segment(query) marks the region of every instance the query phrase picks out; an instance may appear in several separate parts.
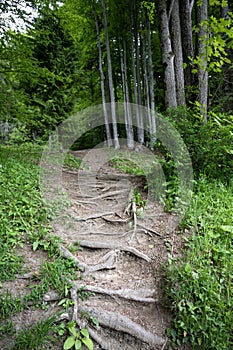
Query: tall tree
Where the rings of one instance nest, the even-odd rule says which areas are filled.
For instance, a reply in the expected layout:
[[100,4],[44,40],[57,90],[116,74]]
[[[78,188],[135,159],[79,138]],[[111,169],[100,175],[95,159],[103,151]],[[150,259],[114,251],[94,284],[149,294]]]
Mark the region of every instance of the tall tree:
[[176,89],[177,105],[180,106],[185,105],[185,84],[184,80],[183,59],[182,45],[181,30],[180,17],[179,0],[173,0],[173,4],[171,6],[170,21],[171,25],[172,49],[173,47],[174,57],[174,67],[175,71]]
[[103,68],[103,61],[101,45],[99,27],[97,13],[96,11],[95,4],[93,4],[93,8],[95,20],[97,37],[98,46],[99,54],[99,68],[101,80],[101,88],[102,100],[104,116],[105,126],[106,129],[107,143],[109,147],[112,146],[112,140],[110,128],[109,124],[109,120],[106,106],[105,91],[105,78]]
[[160,37],[162,52],[162,57],[164,69],[164,73],[165,95],[165,105],[168,107],[173,107],[173,108],[177,107],[176,88],[175,78],[174,63],[174,53],[172,49],[171,37],[169,27],[169,18],[167,8],[167,1],[161,0],[157,0],[157,8],[159,20],[159,25]]
[[208,95],[208,72],[207,68],[208,60],[208,32],[207,28],[208,10],[208,0],[202,0],[201,4],[197,4],[197,10],[198,32],[198,44],[197,50],[199,59],[198,76],[198,102],[200,107],[200,111],[205,123],[207,122],[207,117]]
[[118,136],[117,123],[116,110],[115,101],[114,90],[113,79],[112,66],[111,55],[109,37],[108,31],[108,27],[105,2],[106,1],[102,0],[103,20],[105,35],[106,49],[107,55],[108,69],[109,87],[110,91],[111,107],[112,120],[113,130],[113,135],[114,145],[115,149],[119,149],[120,147]]

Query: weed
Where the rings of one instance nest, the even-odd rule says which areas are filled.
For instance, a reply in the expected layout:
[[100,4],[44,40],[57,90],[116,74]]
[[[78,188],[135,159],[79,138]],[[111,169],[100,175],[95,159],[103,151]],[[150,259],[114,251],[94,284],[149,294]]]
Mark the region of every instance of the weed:
[[26,330],[24,330],[20,331],[15,340],[14,347],[15,350],[33,350],[38,348],[39,346],[44,345],[50,340],[54,338],[49,334],[53,328],[55,317],[53,317],[44,321],[40,321],[33,326]]
[[5,295],[0,294],[0,315],[1,319],[6,319],[11,316],[18,312],[23,310],[24,307],[23,302],[20,297],[15,298],[7,291]]
[[93,348],[93,343],[89,336],[88,330],[84,328],[83,328],[79,331],[76,330],[76,326],[77,327],[75,322],[69,322],[67,326],[68,332],[69,330],[70,335],[65,341],[63,348],[65,350],[72,349],[72,348],[77,350],[82,348],[83,345],[87,347],[90,350],[94,349]]

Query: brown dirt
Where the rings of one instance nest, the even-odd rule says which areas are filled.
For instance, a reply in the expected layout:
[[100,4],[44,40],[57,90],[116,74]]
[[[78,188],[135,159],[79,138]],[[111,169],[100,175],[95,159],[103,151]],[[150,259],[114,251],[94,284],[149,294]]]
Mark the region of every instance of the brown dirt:
[[[83,302],[78,301],[79,305],[114,312],[126,316],[146,330],[163,338],[166,343],[158,346],[152,346],[133,337],[126,333],[102,327],[98,330],[99,334],[114,341],[109,350],[128,349],[155,350],[169,348],[165,332],[171,321],[168,302],[165,297],[163,291],[164,279],[163,266],[166,262],[169,254],[173,256],[178,255],[183,244],[183,238],[172,226],[176,227],[176,217],[164,212],[163,206],[149,199],[145,190],[146,180],[141,176],[135,176],[124,174],[118,170],[111,167],[108,162],[109,154],[103,149],[94,149],[90,152],[84,151],[72,152],[83,160],[84,167],[78,171],[63,170],[62,182],[71,203],[70,207],[52,222],[52,233],[62,238],[65,246],[69,249],[71,243],[86,241],[118,245],[135,248],[150,258],[149,262],[121,249],[92,249],[84,247],[72,254],[80,261],[88,265],[94,265],[102,261],[106,253],[113,251],[116,257],[115,268],[93,272],[87,275],[83,274],[80,282],[83,286],[88,285],[100,287],[109,290],[116,290],[129,288],[133,290],[144,289],[153,289],[155,302],[146,303],[108,296],[103,294],[95,294]],[[146,227],[145,232],[137,232],[134,240],[130,241],[132,234],[133,225],[132,218],[123,212],[128,204],[130,190],[135,187],[140,188],[142,197],[147,199],[146,207],[142,211],[141,217],[137,217],[137,228]],[[58,310],[56,301],[52,301],[48,310],[26,310],[11,319],[16,329],[21,329],[23,323],[26,327],[53,314]],[[25,265],[30,273],[36,273],[47,256],[43,251],[33,252],[29,246],[25,246],[21,251],[25,259]],[[20,292],[22,297],[29,292],[28,285],[28,279],[18,279],[3,284],[3,290],[9,290],[15,297]],[[113,214],[85,220],[80,219],[107,212],[113,212]],[[3,340],[0,344],[0,349],[10,349],[9,343]],[[52,347],[47,347],[55,350],[62,349],[62,343]],[[117,194],[102,198],[97,197],[112,192]],[[95,343],[95,349],[102,349],[101,345]],[[154,234],[150,229],[159,234]]]

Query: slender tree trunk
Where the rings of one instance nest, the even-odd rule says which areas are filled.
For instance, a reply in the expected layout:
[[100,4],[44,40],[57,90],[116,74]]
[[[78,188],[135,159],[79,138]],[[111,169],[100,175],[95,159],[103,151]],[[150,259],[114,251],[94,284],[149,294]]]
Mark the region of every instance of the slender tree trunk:
[[208,55],[207,51],[208,47],[208,34],[206,29],[206,25],[203,25],[203,21],[206,21],[208,18],[208,0],[202,0],[202,3],[199,7],[197,4],[197,17],[199,30],[198,35],[198,55],[200,59],[200,65],[198,69],[198,100],[200,107],[200,111],[204,119],[205,124],[207,121],[207,116],[208,94],[208,80],[207,63]]
[[176,89],[177,105],[180,106],[185,105],[185,87],[184,82],[183,59],[182,47],[181,32],[180,18],[179,9],[179,0],[173,0],[173,5],[171,11],[171,30],[172,44],[174,55],[175,55],[174,60],[175,77],[176,83]]
[[177,108],[176,92],[176,88],[174,68],[174,54],[172,50],[170,35],[169,26],[169,21],[167,11],[166,1],[162,0],[157,0],[157,4],[159,20],[160,39],[162,51],[162,57],[164,69],[165,97],[165,103],[166,107],[170,107]]
[[194,84],[194,80],[192,72],[192,67],[190,63],[194,56],[193,42],[192,31],[192,19],[191,15],[194,1],[186,0],[179,0],[180,17],[181,25],[182,46],[183,52],[183,59],[185,66],[184,72],[184,76],[186,91],[186,100],[188,101],[192,96],[192,88]]
[[142,144],[144,143],[144,128],[141,111],[140,107],[141,103],[141,89],[140,68],[140,64],[139,51],[138,42],[139,38],[138,33],[138,24],[136,11],[135,4],[134,0],[132,0],[132,26],[133,30],[132,41],[132,66],[134,81],[134,95],[136,107],[136,117],[137,121],[138,137],[138,142]]
[[102,0],[103,20],[104,27],[105,33],[106,46],[107,56],[108,66],[109,86],[110,91],[111,109],[112,117],[113,133],[114,145],[115,149],[119,149],[120,147],[118,136],[117,125],[116,110],[114,92],[113,79],[112,68],[111,55],[109,41],[108,27],[107,23],[106,10],[105,2],[106,1]]
[[151,33],[150,21],[147,17],[148,37],[148,59],[149,79],[149,84],[151,108],[151,119],[152,133],[152,137],[151,141],[152,145],[156,142],[156,124],[155,107],[154,88],[154,74],[153,69],[152,52]]
[[124,54],[123,57],[124,67],[125,87],[126,105],[127,109],[128,127],[128,147],[131,149],[135,148],[134,147],[134,134],[133,130],[132,113],[130,102],[129,89],[128,81],[127,68],[127,54],[126,56],[127,51],[126,42],[124,38],[123,43],[123,50]]
[[143,68],[144,85],[145,97],[145,103],[147,107],[147,111],[148,129],[151,137],[152,133],[152,122],[151,117],[150,100],[149,83],[148,78],[147,59],[146,44],[146,40],[145,35],[144,38],[142,40],[142,50]]
[[106,132],[107,139],[107,143],[109,147],[112,146],[112,139],[110,130],[108,117],[107,112],[105,96],[105,85],[104,81],[105,79],[103,70],[102,59],[102,54],[99,29],[97,14],[94,6],[94,13],[96,28],[97,38],[99,54],[99,68],[101,80],[101,86],[102,100],[104,117]]

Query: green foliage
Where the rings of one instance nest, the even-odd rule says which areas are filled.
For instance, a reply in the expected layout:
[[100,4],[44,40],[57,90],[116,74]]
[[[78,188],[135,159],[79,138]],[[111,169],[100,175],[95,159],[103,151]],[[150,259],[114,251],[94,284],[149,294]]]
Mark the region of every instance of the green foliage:
[[199,166],[201,165],[201,171],[214,178],[217,177],[225,181],[231,179],[233,174],[233,148],[232,144],[233,140],[233,116],[229,115],[229,116],[222,114],[217,114],[211,113],[209,116],[209,122],[201,128],[199,135],[199,151],[196,155]]
[[4,320],[18,312],[23,310],[23,303],[20,297],[13,297],[7,290],[6,294],[0,294],[0,314],[1,320]]
[[67,326],[68,330],[71,335],[66,339],[63,348],[65,350],[72,349],[79,350],[83,349],[83,346],[90,350],[93,350],[93,343],[89,336],[88,330],[84,328],[80,329],[80,331],[77,331],[76,328],[76,323],[74,322],[69,322]]
[[216,181],[209,182],[203,177],[198,183],[197,192],[194,197],[186,219],[186,224],[194,229],[193,235],[188,239],[183,259],[170,259],[167,269],[167,276],[168,280],[167,293],[171,300],[175,318],[172,327],[167,332],[176,344],[187,343],[191,344],[192,348],[210,349],[229,349],[233,346],[232,329],[232,314],[233,302],[232,285],[233,271],[232,248],[233,231],[232,222],[233,198],[233,188],[232,183],[228,186]]
[[50,333],[53,328],[55,317],[53,317],[44,321],[44,320],[38,322],[33,326],[26,330],[25,329],[19,332],[16,337],[14,345],[14,349],[17,350],[24,350],[26,349],[31,350],[38,349],[40,345],[47,345],[49,340],[53,339]]
[[208,120],[207,124],[203,124],[202,118],[195,108],[193,110],[184,108],[177,108],[179,109],[167,111],[172,121],[179,132],[189,151],[191,157],[194,170],[196,177],[203,173],[212,178],[218,178],[224,181],[227,181],[232,178],[233,170],[233,164],[232,155],[233,151],[232,147],[233,137],[233,116],[228,114],[210,112],[208,116]]
[[64,166],[68,168],[69,169],[79,169],[81,165],[81,160],[70,153],[67,153],[65,158],[64,161]]
[[15,274],[20,272],[23,261],[16,251],[16,247],[23,244],[26,237],[30,237],[33,231],[44,235],[49,230],[44,227],[47,220],[47,216],[45,208],[41,204],[41,200],[39,190],[38,177],[39,171],[38,167],[34,164],[38,159],[40,155],[40,151],[24,147],[21,152],[19,148],[5,147],[0,147],[1,160],[0,169],[0,212],[1,216],[0,227],[0,258],[1,256],[0,271],[1,281],[3,281],[14,278]]
[[133,158],[132,160],[127,158],[123,155],[116,155],[110,159],[110,165],[126,173],[134,175],[145,175],[145,171],[138,165],[134,163]]

